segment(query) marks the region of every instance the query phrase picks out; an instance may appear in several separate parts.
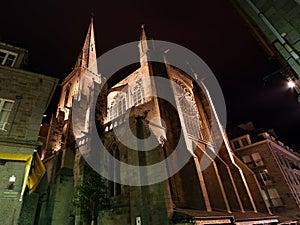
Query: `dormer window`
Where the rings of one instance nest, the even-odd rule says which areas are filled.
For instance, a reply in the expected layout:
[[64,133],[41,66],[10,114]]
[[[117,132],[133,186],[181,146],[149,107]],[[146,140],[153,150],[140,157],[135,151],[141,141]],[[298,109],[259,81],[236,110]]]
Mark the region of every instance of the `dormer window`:
[[5,66],[13,67],[18,55],[17,53],[11,52],[6,50],[0,49],[0,65]]

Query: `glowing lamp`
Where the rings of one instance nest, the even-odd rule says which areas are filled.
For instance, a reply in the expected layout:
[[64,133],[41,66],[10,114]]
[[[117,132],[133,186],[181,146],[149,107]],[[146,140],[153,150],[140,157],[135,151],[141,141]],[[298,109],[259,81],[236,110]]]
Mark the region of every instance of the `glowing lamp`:
[[296,84],[295,83],[294,81],[290,80],[288,83],[288,87],[290,88],[294,88]]
[[8,188],[9,190],[13,190],[14,189],[14,185],[16,180],[16,177],[13,175],[9,177],[9,184]]

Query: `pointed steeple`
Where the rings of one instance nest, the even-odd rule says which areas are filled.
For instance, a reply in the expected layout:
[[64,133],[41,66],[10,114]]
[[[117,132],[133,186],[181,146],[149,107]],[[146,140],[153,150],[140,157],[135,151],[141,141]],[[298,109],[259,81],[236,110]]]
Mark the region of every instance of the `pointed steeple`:
[[147,40],[147,37],[145,29],[145,24],[142,24],[141,27],[141,33],[140,40]]
[[143,65],[147,60],[147,55],[146,53],[151,49],[153,49],[151,38],[149,38],[145,29],[145,25],[143,23],[141,26],[141,31],[140,40],[138,46],[139,47],[140,59],[141,65]]
[[84,43],[83,47],[77,59],[75,66],[75,68],[81,67],[82,68],[88,68],[93,72],[97,74],[98,71],[97,66],[96,48],[95,43],[94,29],[93,22],[93,17],[92,17]]

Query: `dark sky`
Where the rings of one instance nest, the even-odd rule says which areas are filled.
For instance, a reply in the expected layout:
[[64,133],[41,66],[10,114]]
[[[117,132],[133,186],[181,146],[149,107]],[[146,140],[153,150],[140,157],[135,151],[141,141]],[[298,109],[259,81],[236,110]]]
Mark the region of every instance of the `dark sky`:
[[64,0],[26,1],[17,0],[1,2],[1,9],[0,41],[9,43],[28,49],[32,69],[47,75],[62,78],[66,77],[74,65],[84,40],[92,12],[94,16],[94,20],[97,49],[99,55],[119,45],[138,40],[140,31],[140,25],[145,22],[147,31],[154,39],[172,42],[183,46],[194,52],[206,62],[217,78],[224,94],[228,116],[228,121],[238,124],[252,120],[255,126],[267,129],[273,128],[283,142],[300,150],[300,141],[298,137],[300,130],[300,106],[297,102],[295,92],[287,88],[286,81],[279,75],[274,75],[265,83],[262,78],[281,68],[276,60],[270,59],[233,6],[226,0],[204,1],[161,1],[156,0],[148,1],[103,1],[97,0],[75,1]]

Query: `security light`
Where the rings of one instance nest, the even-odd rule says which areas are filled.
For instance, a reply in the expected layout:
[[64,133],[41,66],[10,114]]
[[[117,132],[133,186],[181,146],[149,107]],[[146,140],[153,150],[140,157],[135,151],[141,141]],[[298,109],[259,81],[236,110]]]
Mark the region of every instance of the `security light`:
[[9,179],[10,184],[11,183],[14,183],[16,180],[16,178],[13,174]]
[[9,184],[8,188],[9,190],[13,190],[14,188],[14,184],[16,180],[16,178],[13,174],[12,176],[10,176],[9,180]]

